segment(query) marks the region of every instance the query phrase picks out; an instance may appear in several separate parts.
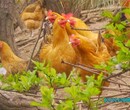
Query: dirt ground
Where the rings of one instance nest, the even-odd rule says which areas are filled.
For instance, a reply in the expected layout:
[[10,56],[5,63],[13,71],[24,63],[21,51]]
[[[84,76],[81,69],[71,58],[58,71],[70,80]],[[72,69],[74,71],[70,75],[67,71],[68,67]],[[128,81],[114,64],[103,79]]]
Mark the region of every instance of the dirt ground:
[[[15,31],[15,40],[17,45],[20,52],[20,56],[24,59],[29,59],[35,44],[37,38],[39,33],[39,30],[36,30],[32,33],[34,33],[34,36],[32,37],[30,37],[30,33],[29,29],[28,31],[23,31],[25,32],[21,31],[18,27]],[[130,72],[128,73],[127,73],[119,77],[115,78],[113,78],[113,82],[115,83],[110,83],[110,86],[106,88],[104,88],[104,90],[101,96],[102,97],[112,96],[115,95],[114,97],[116,98],[119,97],[130,97],[130,94],[125,92],[129,90],[127,89],[130,89],[128,86],[124,86],[117,84],[113,84],[119,82],[123,84],[128,85],[130,84],[130,79],[129,81],[130,77]],[[101,110],[130,110],[130,104],[128,103],[108,103],[104,104],[104,106],[99,109]],[[103,27],[109,22],[107,21],[100,21],[102,22],[98,22],[91,24],[89,24],[91,30],[92,29],[98,29]],[[41,38],[36,49],[35,54],[38,52],[42,39]],[[82,110],[87,110],[85,109],[84,109]],[[122,94],[124,95],[121,95]],[[108,106],[105,106],[106,105]]]

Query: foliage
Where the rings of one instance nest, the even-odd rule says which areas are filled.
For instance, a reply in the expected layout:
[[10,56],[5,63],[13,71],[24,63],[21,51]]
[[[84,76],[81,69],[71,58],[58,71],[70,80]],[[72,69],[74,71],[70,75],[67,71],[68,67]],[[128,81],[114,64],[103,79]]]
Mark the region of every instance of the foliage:
[[[56,71],[48,65],[44,66],[46,64],[44,63],[34,62],[36,66],[35,69],[36,70],[41,73],[44,79],[44,81],[43,85],[42,85],[40,90],[42,95],[42,99],[41,102],[32,102],[31,105],[36,106],[41,106],[47,108],[51,110],[74,110],[78,109],[78,105],[77,107],[78,102],[81,102],[90,108],[96,109],[97,105],[96,107],[97,102],[93,102],[91,99],[92,95],[93,96],[99,95],[101,91],[100,90],[102,83],[103,78],[103,74],[100,74],[97,78],[97,80],[95,80],[95,76],[87,77],[87,82],[84,84],[79,77],[75,77],[74,71],[73,70],[68,78],[67,77],[65,73],[59,74],[57,75]],[[56,93],[58,90],[62,90],[63,94],[62,95],[63,98],[60,98],[56,97]],[[56,101],[57,100],[59,101]]]
[[112,57],[110,61],[106,64],[103,64],[99,66],[96,66],[97,68],[104,69],[108,71],[110,73],[116,69],[121,69],[126,70],[130,68],[130,41],[129,34],[130,36],[129,32],[130,33],[129,31],[128,24],[130,20],[130,19],[122,20],[122,15],[128,14],[130,17],[130,9],[123,9],[123,10],[115,14],[111,13],[113,12],[108,11],[104,11],[102,15],[110,19],[111,22],[110,23],[106,25],[106,29],[109,31],[110,29],[111,31],[110,33],[105,35],[106,38],[108,38],[112,37],[115,41],[116,45],[120,48],[118,52],[117,51],[117,56]]
[[27,72],[23,72],[23,74],[18,74],[20,73],[13,75],[11,74],[7,77],[5,77],[1,76],[0,78],[0,82],[1,80],[2,84],[0,88],[6,90],[13,90],[21,92],[28,91],[33,87],[37,85],[41,82],[41,79],[36,76],[36,71],[31,72],[29,71]]
[[[79,77],[76,75],[74,69],[70,74],[68,78],[65,73],[59,74],[57,74],[56,70],[49,65],[45,65],[45,61],[44,63],[41,63],[33,61],[33,62],[35,65],[35,67],[33,71],[32,72],[30,71],[24,72],[21,74],[16,74],[12,75],[12,74],[6,77],[2,76],[0,76],[0,81],[2,84],[1,86],[0,84],[0,88],[6,90],[14,90],[19,92],[23,92],[28,91],[36,86],[40,87],[41,97],[41,101],[39,102],[32,102],[31,105],[34,106],[42,107],[47,108],[51,110],[77,110],[78,108],[78,103],[80,103],[80,102],[85,105],[89,108],[97,110],[97,101],[94,101],[91,99],[93,95],[94,96],[99,95],[101,92],[101,87],[103,79],[103,74],[100,74],[96,80],[94,75],[90,77],[85,77],[87,78],[87,82],[85,83],[82,82],[80,77]],[[57,97],[57,92],[59,95],[60,91],[62,94],[62,99],[61,97]],[[42,78],[37,77],[37,73],[41,74],[42,76]]]

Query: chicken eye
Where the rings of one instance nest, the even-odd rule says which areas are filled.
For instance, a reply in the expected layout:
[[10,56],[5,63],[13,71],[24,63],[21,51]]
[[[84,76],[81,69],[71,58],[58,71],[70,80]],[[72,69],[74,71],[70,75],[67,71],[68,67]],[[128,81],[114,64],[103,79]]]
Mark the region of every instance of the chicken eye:
[[63,21],[65,19],[62,18],[59,20]]

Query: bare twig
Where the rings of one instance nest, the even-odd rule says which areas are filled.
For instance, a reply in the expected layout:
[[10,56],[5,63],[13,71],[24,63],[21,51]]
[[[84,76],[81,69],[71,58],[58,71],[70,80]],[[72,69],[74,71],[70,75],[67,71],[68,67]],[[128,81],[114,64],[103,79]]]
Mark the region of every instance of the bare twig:
[[105,30],[105,28],[95,29],[89,29],[77,28],[71,27],[71,29],[75,30],[88,31],[96,31],[101,30]]
[[106,87],[102,87],[103,90],[113,91],[117,91],[120,92],[118,91],[126,92],[130,92],[130,89],[125,88],[123,89],[112,88]]
[[27,67],[26,71],[27,69],[27,72],[30,67],[31,61],[36,47],[41,35],[43,29],[42,26],[43,28],[44,19],[43,19],[41,27],[40,26],[40,31],[37,39],[33,49],[31,55],[30,59],[28,63]]
[[119,83],[115,81],[109,80],[110,83],[116,84],[128,87],[130,87],[130,85]]
[[82,65],[72,64],[68,62],[62,60],[62,62],[60,63],[62,63],[73,66],[74,67],[75,67],[85,70],[89,72],[94,73],[98,75],[100,74],[98,73],[102,71],[98,71],[88,67]]
[[111,75],[104,79],[105,80],[111,79],[111,78],[119,76],[129,71],[130,71],[130,69],[126,69],[128,70],[125,70],[113,75]]
[[[100,98],[104,98],[107,97],[108,98],[121,96],[120,97],[123,95],[124,96],[125,95],[129,95],[129,92],[122,92],[124,93],[120,93],[112,95],[103,95],[105,96],[101,95]],[[97,99],[99,97],[97,96],[93,97],[90,98],[92,99]]]
[[99,106],[97,107],[100,108],[108,106],[114,103],[107,103]]
[[128,76],[124,75],[121,75],[121,77],[130,78],[130,76],[126,75]]

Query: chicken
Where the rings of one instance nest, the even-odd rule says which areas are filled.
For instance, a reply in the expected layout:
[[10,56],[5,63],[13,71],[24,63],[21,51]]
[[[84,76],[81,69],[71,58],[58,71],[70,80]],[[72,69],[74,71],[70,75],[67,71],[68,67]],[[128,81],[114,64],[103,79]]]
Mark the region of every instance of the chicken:
[[64,26],[66,22],[67,21],[62,20],[62,17],[58,17],[55,21],[53,25],[52,34],[53,32],[52,38],[52,42],[48,44],[43,45],[41,49],[39,57],[41,62],[46,61],[47,63],[51,63],[52,67],[54,67],[58,73],[66,72],[67,76],[69,75],[71,70],[72,70],[72,67],[68,65],[62,64],[61,62],[62,60],[69,61],[71,63],[75,63],[77,59],[77,57],[76,53],[73,48],[69,43],[69,38],[65,28],[64,27]]
[[33,30],[31,29],[35,30],[33,29],[38,29],[41,24],[41,22],[33,20],[29,19],[31,20],[28,20],[24,21],[25,24],[27,28]]
[[[118,50],[119,50],[119,47],[117,46],[113,37],[110,38],[106,39],[108,38],[104,38],[104,42],[107,48],[109,53],[110,53],[111,56],[115,56],[116,55]],[[116,35],[116,36],[120,34],[121,33],[119,33],[116,31],[109,30],[105,30],[104,34],[103,32],[102,35],[103,36],[106,34],[110,34],[114,36]],[[116,34],[116,32],[117,32],[117,33]]]
[[45,19],[47,19],[52,23],[54,23],[56,19],[56,18],[61,17],[61,15],[57,13],[52,11],[53,10],[49,10],[47,13],[47,18]]
[[[88,29],[90,28],[86,25],[85,27],[85,23],[81,20],[72,16],[72,14],[65,14],[67,15],[63,14],[62,15],[64,18],[65,19],[69,22],[70,26],[66,26],[68,27],[67,30],[67,31],[69,35],[74,34],[79,34],[92,40],[92,42],[94,42],[97,47],[99,44],[97,41],[99,35],[97,34],[99,33],[95,33],[91,31],[83,31],[75,30],[71,29],[71,27],[80,28],[84,28]],[[104,38],[103,37],[104,44],[102,44],[106,47],[105,48],[107,47],[107,49],[111,56],[115,56],[117,51],[120,49],[116,46],[116,45],[113,38],[108,39]],[[109,30],[109,32],[106,31],[105,33],[102,33],[102,36],[105,34],[110,32],[111,34],[115,35],[115,33],[113,31]],[[119,35],[119,32],[115,32],[118,33]]]
[[[41,23],[44,18],[44,10],[40,1],[38,0],[37,1],[30,5],[25,8],[21,15],[21,19],[24,23],[27,28],[27,29],[31,30],[32,33],[32,30],[38,29],[40,27]],[[31,36],[33,36],[32,34]]]
[[44,16],[43,15],[43,11],[44,11],[41,5],[39,4],[37,4],[33,3],[36,5],[34,10],[35,11],[31,12],[26,11],[26,7],[25,9],[22,13],[21,15],[21,19],[24,21],[29,19],[38,20],[36,21],[41,21],[42,20]]
[[130,0],[123,0],[121,5],[125,8],[129,8],[130,6]]
[[[81,62],[80,63],[89,67],[94,67],[94,65],[101,64],[102,62],[106,62],[110,57],[110,56],[106,48],[105,49],[105,45],[102,43],[100,47],[102,48],[102,52],[99,48],[100,51],[97,51],[97,47],[95,45],[91,40],[91,39],[88,38],[80,35],[76,35],[72,34],[70,37],[70,41],[76,52],[80,55],[81,59]],[[81,69],[80,70],[81,76],[84,82],[85,80],[86,82],[86,75],[90,75],[89,76],[93,74],[94,73],[87,72]],[[107,86],[110,84],[106,82],[105,81],[104,85]]]
[[[108,60],[110,57],[110,55],[106,46],[104,42],[104,40],[101,35],[100,32],[97,37],[96,36],[94,40],[94,38],[92,39],[88,38],[90,37],[86,37],[80,34],[76,31],[71,29],[70,26],[70,22],[66,24],[66,29],[69,36],[71,36],[73,33],[76,37],[77,36],[82,39],[85,40],[85,39],[88,40],[86,39],[91,40],[89,41],[93,43],[93,47],[92,45],[93,49],[95,48],[95,54],[100,55],[101,58],[101,55],[104,60],[104,58]],[[106,53],[102,55],[101,52],[104,53]],[[88,46],[88,44],[85,45]]]
[[6,42],[2,41],[0,41],[0,54],[2,66],[6,69],[7,73],[7,75],[11,74],[20,73],[25,70],[26,70],[27,65],[27,61],[24,60],[15,55],[12,50]]
[[[122,7],[125,8],[129,8],[130,11],[130,0],[124,0],[122,4]],[[130,18],[130,14],[129,13],[125,13],[125,15],[123,12],[124,16],[123,18],[125,18],[122,20],[126,20],[126,18],[129,22]],[[129,23],[128,23],[126,31],[127,31],[127,36],[129,40],[130,38],[130,28],[128,27],[130,27]]]
[[[49,10],[47,16],[51,23],[53,23],[57,17],[63,16],[64,18],[65,19],[69,21],[71,25],[70,26],[75,28],[79,28],[88,29],[90,28],[81,20],[75,17],[72,16],[74,15],[70,13],[68,14],[63,14],[61,15],[55,12],[52,12],[52,10]],[[85,31],[77,30],[75,31],[84,36],[90,37],[88,38],[93,38],[94,36],[94,38],[99,35],[90,31]]]
[[[80,59],[78,63],[89,66],[90,67],[92,67],[97,64],[102,64],[100,63],[105,62],[109,60],[110,59],[110,55],[105,44],[104,43],[100,34],[98,35],[100,36],[95,37],[95,41],[94,41],[88,37],[86,37],[80,34],[76,31],[71,29],[70,25],[70,22],[68,20],[64,19],[65,20],[69,22],[69,23],[66,23],[66,27],[65,27],[69,36],[70,36],[70,41],[72,45],[73,46],[76,53]],[[86,78],[84,77],[87,75],[92,75],[92,73],[84,71],[85,70],[81,70],[81,76],[84,81],[85,81]]]
[[[70,26],[74,28],[78,28],[77,29],[79,28],[84,29],[89,29],[89,26],[88,26],[80,19],[72,16],[74,15],[70,13],[68,14],[62,14],[63,17],[67,20],[68,20],[69,23],[70,21]],[[99,35],[98,34],[91,31],[85,31],[79,30],[75,30],[76,32],[83,36],[87,37],[91,39],[95,38]]]

